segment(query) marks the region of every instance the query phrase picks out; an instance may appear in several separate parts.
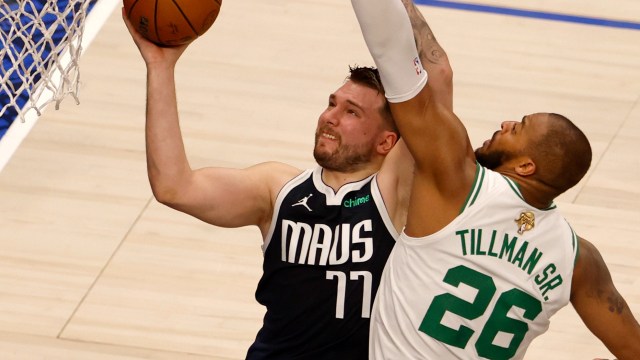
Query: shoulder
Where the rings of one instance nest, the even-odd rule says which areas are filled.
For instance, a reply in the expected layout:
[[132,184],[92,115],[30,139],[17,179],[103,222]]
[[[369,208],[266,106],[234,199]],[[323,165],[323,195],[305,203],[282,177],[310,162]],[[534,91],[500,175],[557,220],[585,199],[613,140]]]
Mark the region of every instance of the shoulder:
[[270,161],[257,164],[253,166],[255,168],[265,172],[273,172],[270,176],[279,177],[294,177],[301,173],[304,171],[291,165],[280,162],[274,161]]
[[579,251],[576,260],[576,265],[575,267],[577,270],[586,269],[603,261],[602,257],[600,253],[596,247],[590,242],[583,238],[578,237],[578,243]]
[[597,248],[590,242],[578,236],[578,252],[574,269],[572,285],[572,293],[583,291],[595,291],[596,288],[605,284],[611,283],[611,276],[602,256]]
[[272,191],[279,191],[284,185],[286,183],[302,173],[303,170],[284,163],[273,161],[257,164],[252,167],[253,172],[262,180],[266,182],[266,183]]
[[265,201],[265,211],[265,215],[259,223],[259,226],[264,236],[271,225],[271,220],[278,195],[283,187],[289,182],[304,171],[290,165],[279,162],[272,161],[257,164],[248,168],[247,176],[254,177],[250,180],[255,184],[256,188],[266,187],[266,191],[260,191],[266,196],[263,198]]
[[272,206],[278,193],[285,184],[303,172],[303,170],[297,168],[280,162],[271,161],[257,164],[241,170],[240,178],[236,180],[250,185],[250,188],[245,189],[246,194],[253,194],[250,196],[262,198],[265,202],[264,205],[270,204]]

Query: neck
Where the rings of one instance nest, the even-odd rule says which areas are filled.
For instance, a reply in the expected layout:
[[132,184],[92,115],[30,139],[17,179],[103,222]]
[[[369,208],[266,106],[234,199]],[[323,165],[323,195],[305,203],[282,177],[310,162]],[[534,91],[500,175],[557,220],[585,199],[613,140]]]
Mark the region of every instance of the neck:
[[526,203],[538,209],[544,209],[549,207],[553,202],[555,195],[551,188],[529,177],[524,177],[514,174],[502,173],[506,176],[513,180],[517,185]]
[[365,168],[356,170],[355,171],[345,172],[336,171],[323,168],[322,174],[322,178],[323,182],[332,188],[336,192],[344,185],[348,183],[359,181],[370,176],[378,170],[370,167]]

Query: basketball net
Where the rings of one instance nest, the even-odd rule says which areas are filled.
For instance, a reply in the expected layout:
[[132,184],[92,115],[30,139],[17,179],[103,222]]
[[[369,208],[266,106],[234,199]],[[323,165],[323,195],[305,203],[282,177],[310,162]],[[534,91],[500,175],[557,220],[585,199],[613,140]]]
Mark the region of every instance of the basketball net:
[[53,101],[57,110],[63,98],[70,94],[78,104],[79,69],[78,62],[81,52],[81,41],[88,7],[94,0],[0,0],[0,106],[0,119],[19,118],[24,122],[25,114],[33,110],[40,116],[42,110]]

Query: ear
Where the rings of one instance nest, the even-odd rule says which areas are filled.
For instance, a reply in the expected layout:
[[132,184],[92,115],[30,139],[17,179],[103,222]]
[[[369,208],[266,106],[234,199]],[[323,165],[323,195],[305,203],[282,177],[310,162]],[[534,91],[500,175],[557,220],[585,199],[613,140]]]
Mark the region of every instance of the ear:
[[382,139],[378,144],[376,148],[378,152],[382,155],[387,155],[391,150],[398,140],[398,135],[391,131],[384,131],[382,135]]
[[516,160],[515,165],[515,172],[519,175],[525,177],[535,174],[536,170],[536,166],[533,160],[529,157],[523,156],[525,157],[520,157]]

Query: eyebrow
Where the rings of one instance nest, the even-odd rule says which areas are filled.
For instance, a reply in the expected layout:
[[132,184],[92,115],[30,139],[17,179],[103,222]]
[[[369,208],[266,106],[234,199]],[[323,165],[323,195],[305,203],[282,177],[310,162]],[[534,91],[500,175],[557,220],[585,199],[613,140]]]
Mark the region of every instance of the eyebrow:
[[351,100],[346,100],[347,102],[348,103],[357,108],[361,111],[364,112],[364,111],[363,107],[359,104]]
[[[364,109],[361,105],[354,101],[349,99],[345,100],[347,103],[359,109],[360,111],[365,112]],[[330,94],[329,99],[329,100],[333,100],[337,99],[337,96],[334,94]]]

